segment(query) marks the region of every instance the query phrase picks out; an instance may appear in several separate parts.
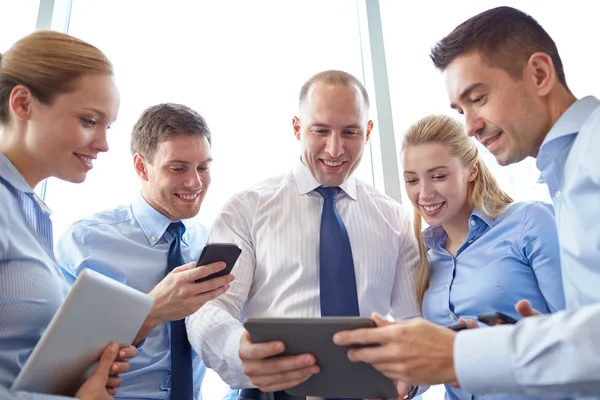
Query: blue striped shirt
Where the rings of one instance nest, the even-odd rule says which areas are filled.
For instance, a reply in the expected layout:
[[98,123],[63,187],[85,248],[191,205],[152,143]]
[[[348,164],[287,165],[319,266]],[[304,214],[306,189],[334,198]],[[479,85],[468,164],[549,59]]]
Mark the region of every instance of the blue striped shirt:
[[53,255],[52,228],[49,210],[34,192],[14,166],[4,155],[0,152],[0,203],[2,207],[0,214],[0,399],[66,399],[66,397],[20,392],[10,392],[10,387],[33,350],[53,316],[60,306],[69,290]]
[[593,97],[585,97],[567,109],[551,129],[541,146],[537,159],[537,164],[553,198],[559,237],[564,288],[567,311],[548,316],[525,319],[515,326],[504,326],[492,329],[477,329],[460,332],[457,336],[454,349],[457,376],[463,388],[476,393],[488,393],[492,391],[511,391],[552,398],[589,396],[588,399],[600,399],[600,160],[600,101]]
[[[490,311],[499,311],[520,319],[513,306],[521,299],[528,299],[536,309],[544,313],[565,309],[556,226],[551,205],[540,202],[520,202],[507,205],[502,214],[495,218],[490,218],[478,209],[474,210],[469,220],[469,233],[465,242],[459,249],[454,257],[444,248],[447,236],[442,226],[429,227],[423,232],[425,244],[428,248],[431,271],[428,289],[425,294],[423,308],[423,317],[440,325],[454,325],[459,317],[476,319],[478,314]],[[447,398],[454,400],[469,400],[473,398],[525,400],[533,397],[508,394],[473,396],[467,391],[446,385]]]
[[[167,268],[167,257],[172,236],[167,232],[167,228],[172,221],[147,203],[140,193],[131,204],[100,212],[72,224],[58,241],[56,252],[59,263],[68,281],[72,283],[83,269],[89,268],[145,293],[149,292],[165,277]],[[138,355],[130,360],[131,368],[130,372],[121,374],[122,384],[117,390],[116,399],[166,399],[170,398],[171,379],[170,324],[162,323],[152,330],[138,350]],[[208,230],[195,219],[181,220],[187,228],[182,238],[182,251],[184,260],[188,262],[197,260],[208,236]],[[194,380],[194,399],[201,399],[201,384],[207,369],[194,351],[193,356]]]

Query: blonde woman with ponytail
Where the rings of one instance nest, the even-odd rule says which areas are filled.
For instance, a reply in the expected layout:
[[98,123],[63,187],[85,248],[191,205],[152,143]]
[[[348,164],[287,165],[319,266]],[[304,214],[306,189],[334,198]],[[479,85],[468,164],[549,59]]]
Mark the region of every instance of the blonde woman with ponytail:
[[[461,123],[448,116],[432,115],[415,122],[406,132],[402,145],[405,188],[414,208],[414,229],[420,247],[420,267],[416,288],[417,296],[424,318],[443,326],[456,324],[459,318],[474,320],[480,312],[499,311],[518,319],[514,306],[521,299],[528,299],[537,310],[546,313],[564,309],[565,304],[562,286],[558,241],[552,206],[541,202],[514,202],[500,187],[480,157],[474,141],[467,136]],[[472,394],[447,385],[446,391],[448,399],[473,399]],[[532,399],[526,396],[500,394],[475,397],[489,399]],[[429,225],[422,231],[422,219]]]

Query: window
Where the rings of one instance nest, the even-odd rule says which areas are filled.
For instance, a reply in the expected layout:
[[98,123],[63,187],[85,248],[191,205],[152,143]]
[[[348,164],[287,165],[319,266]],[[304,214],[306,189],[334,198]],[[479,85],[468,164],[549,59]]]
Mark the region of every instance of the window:
[[[179,102],[191,106],[205,117],[213,133],[213,183],[198,218],[209,225],[222,204],[235,192],[263,179],[288,170],[298,158],[299,144],[293,136],[291,121],[296,112],[297,94],[303,82],[314,73],[326,69],[343,69],[361,78],[362,64],[356,4],[342,0],[323,2],[316,0],[286,3],[276,1],[248,2],[194,2],[175,0],[167,2],[121,1],[74,1],[72,6],[69,33],[88,41],[105,51],[115,65],[117,82],[121,92],[121,106],[118,119],[109,132],[110,152],[101,155],[85,183],[78,185],[49,180],[46,200],[53,210],[55,230],[60,233],[69,222],[99,210],[129,202],[139,187],[129,152],[130,130],[145,107],[162,102]],[[370,153],[368,147],[357,175],[368,182],[373,182]]]
[[[46,202],[52,208],[56,235],[60,234],[69,223],[86,215],[120,204],[127,204],[139,190],[139,183],[134,171],[129,150],[130,131],[142,111],[148,106],[162,102],[184,103],[201,113],[206,119],[213,134],[212,184],[198,217],[209,226],[219,209],[232,194],[266,178],[290,170],[299,155],[299,142],[293,137],[292,118],[296,113],[298,92],[306,79],[316,72],[327,69],[342,69],[359,77],[363,76],[360,34],[356,3],[345,0],[281,2],[274,0],[255,2],[238,1],[196,2],[177,0],[149,2],[141,0],[73,0],[68,33],[94,44],[106,53],[115,66],[117,83],[121,92],[121,106],[118,119],[108,134],[110,151],[100,156],[84,184],[75,185],[52,179],[48,181]],[[209,370],[203,386],[204,399],[216,399],[226,392],[228,388]],[[368,147],[357,175],[366,182],[373,182],[370,152]]]
[[19,39],[35,30],[38,13],[39,4],[39,0],[21,0],[17,1],[11,0],[0,0],[0,53],[4,53]]

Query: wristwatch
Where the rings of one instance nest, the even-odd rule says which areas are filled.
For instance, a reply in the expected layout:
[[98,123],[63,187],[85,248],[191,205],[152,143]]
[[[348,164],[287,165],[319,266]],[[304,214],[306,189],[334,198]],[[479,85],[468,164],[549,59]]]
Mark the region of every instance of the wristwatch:
[[405,400],[412,399],[415,397],[418,392],[419,386],[417,385],[411,385],[406,395],[405,395],[403,399]]

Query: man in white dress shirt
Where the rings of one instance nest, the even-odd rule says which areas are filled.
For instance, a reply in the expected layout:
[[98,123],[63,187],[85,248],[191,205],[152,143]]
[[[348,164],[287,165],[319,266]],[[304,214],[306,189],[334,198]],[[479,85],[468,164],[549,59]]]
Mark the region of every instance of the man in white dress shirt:
[[[320,254],[322,221],[326,196],[319,191],[321,187],[340,188],[339,195],[332,197],[349,239],[351,250],[350,270],[337,276],[342,280],[350,278],[353,295],[358,303],[354,313],[337,315],[358,315],[369,317],[374,310],[399,320],[419,315],[415,298],[414,281],[418,265],[418,253],[408,212],[398,203],[352,175],[358,166],[374,124],[368,119],[369,99],[362,82],[344,71],[324,71],[310,78],[302,87],[299,99],[299,116],[293,118],[293,131],[301,146],[301,155],[296,166],[286,174],[265,181],[232,197],[220,212],[209,238],[212,242],[234,242],[243,249],[233,272],[236,277],[227,293],[208,303],[198,312],[188,318],[187,326],[190,342],[209,368],[213,368],[232,388],[241,389],[240,399],[290,399],[282,390],[295,386],[319,371],[312,355],[268,358],[284,350],[278,342],[253,344],[241,321],[249,317],[318,317],[325,314],[322,295],[326,296],[320,262],[326,254]],[[334,287],[329,293],[345,289]]]

